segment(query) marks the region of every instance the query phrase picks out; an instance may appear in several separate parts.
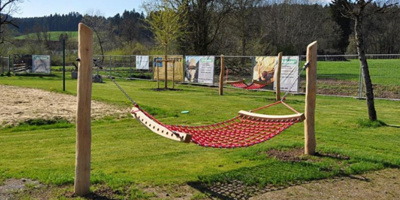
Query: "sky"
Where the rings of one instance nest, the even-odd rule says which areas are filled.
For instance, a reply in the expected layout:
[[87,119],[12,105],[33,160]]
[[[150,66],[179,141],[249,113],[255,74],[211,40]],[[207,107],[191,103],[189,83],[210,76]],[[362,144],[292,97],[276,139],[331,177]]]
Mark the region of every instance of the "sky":
[[141,7],[143,0],[78,0],[24,0],[23,3],[18,4],[19,11],[13,14],[13,17],[37,17],[48,16],[51,14],[67,14],[71,12],[78,12],[81,14],[100,14],[105,17],[110,17],[114,16],[119,13],[122,14],[126,10],[130,11],[134,9],[138,12],[142,12],[143,10]]
[[[48,16],[51,14],[67,14],[71,12],[78,12],[83,15],[86,14],[92,14],[101,15],[105,17],[110,17],[114,16],[119,13],[122,14],[126,10],[130,11],[134,8],[136,12],[144,12],[141,6],[144,0],[78,0],[23,0],[23,3],[18,3],[19,10],[17,13],[13,13],[13,17],[37,17]],[[310,0],[311,2],[320,3],[328,3],[332,0]]]

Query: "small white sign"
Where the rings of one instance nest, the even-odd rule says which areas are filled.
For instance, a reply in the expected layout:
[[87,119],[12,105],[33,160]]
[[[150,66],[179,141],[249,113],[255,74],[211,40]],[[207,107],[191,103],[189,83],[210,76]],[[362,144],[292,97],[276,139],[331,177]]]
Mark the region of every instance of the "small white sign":
[[149,56],[136,56],[136,69],[147,70],[149,70]]

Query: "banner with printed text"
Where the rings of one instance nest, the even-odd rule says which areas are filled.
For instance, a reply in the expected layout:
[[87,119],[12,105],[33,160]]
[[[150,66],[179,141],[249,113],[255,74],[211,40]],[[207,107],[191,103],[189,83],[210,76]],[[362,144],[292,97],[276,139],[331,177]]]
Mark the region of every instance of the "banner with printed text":
[[185,61],[186,59],[185,70],[185,81],[187,82],[200,83],[209,84],[213,84],[214,82],[214,65],[215,57],[213,56],[186,56]]
[[[281,91],[298,92],[299,88],[298,82],[299,56],[283,56],[282,59],[281,76],[280,87]],[[276,88],[276,86],[274,83],[274,88]]]

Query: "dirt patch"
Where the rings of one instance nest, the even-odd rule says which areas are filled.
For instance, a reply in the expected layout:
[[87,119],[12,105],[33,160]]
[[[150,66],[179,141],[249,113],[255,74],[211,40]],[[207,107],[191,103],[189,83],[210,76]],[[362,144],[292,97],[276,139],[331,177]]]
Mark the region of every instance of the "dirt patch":
[[343,177],[335,179],[330,179],[315,181],[305,184],[289,187],[281,190],[273,191],[251,198],[253,200],[276,199],[296,199],[300,200],[304,199],[328,199],[332,200],[341,199],[363,200],[364,199],[385,199],[389,200],[400,199],[400,169],[386,169],[379,171],[371,172],[361,175],[349,177]]
[[292,148],[294,149],[283,150],[271,149],[265,152],[269,158],[270,157],[275,158],[282,161],[295,162],[308,161],[313,162],[318,161],[321,159],[319,158],[327,157],[339,160],[348,160],[351,158],[350,157],[338,154],[328,153],[321,153],[317,152],[313,157],[307,156],[304,155],[304,148]]
[[[68,95],[36,89],[26,88],[11,86],[0,85],[0,89],[1,93],[0,98],[0,126],[13,125],[17,124],[28,119],[37,119],[39,118],[44,119],[63,118],[73,122],[75,121],[77,100],[76,96]],[[98,119],[107,116],[125,117],[129,111],[129,108],[124,109],[98,101],[92,101],[92,119]]]
[[[186,200],[195,199],[202,200],[209,199],[254,200],[277,199],[329,199],[333,200],[340,199],[385,199],[389,200],[400,199],[400,169],[387,169],[383,170],[371,172],[360,175],[313,181],[295,185],[293,184],[286,186],[267,186],[264,188],[254,187],[246,187],[243,183],[236,181],[229,183],[220,183],[210,187],[202,188],[197,185],[174,185],[161,187],[159,186],[152,187],[146,186],[129,186],[121,190],[115,190],[103,185],[93,185],[93,192],[84,198],[89,199],[126,199],[129,197],[140,199],[163,199]],[[43,186],[36,182],[36,186],[27,181],[12,179],[4,181],[0,189],[0,199],[21,199],[18,197],[27,197],[38,199],[57,199],[61,198],[74,199],[78,197],[72,193],[72,185],[56,187]]]
[[11,199],[13,198],[15,194],[20,193],[27,189],[30,189],[39,188],[43,186],[37,181],[33,181],[29,179],[7,179],[9,180],[5,180],[1,186],[0,184],[0,199]]
[[[347,96],[358,97],[359,87],[359,83],[356,81],[341,80],[333,79],[317,79],[317,87],[318,94],[332,95],[343,96]],[[400,86],[394,85],[389,85],[373,84],[374,94],[374,98],[400,99]],[[300,84],[300,91],[305,92],[305,81],[301,79]],[[364,89],[363,96],[365,96],[365,86]]]

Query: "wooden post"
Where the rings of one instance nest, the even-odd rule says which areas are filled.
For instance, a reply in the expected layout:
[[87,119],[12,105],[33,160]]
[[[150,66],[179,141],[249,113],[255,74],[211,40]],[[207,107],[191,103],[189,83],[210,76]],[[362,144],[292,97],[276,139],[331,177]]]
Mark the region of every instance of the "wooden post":
[[223,91],[224,79],[225,68],[224,63],[224,55],[221,55],[221,67],[219,81],[219,95],[223,95]]
[[167,83],[168,79],[168,73],[167,75],[168,71],[168,68],[167,55],[165,55],[164,62],[164,89],[168,89],[168,81]]
[[315,41],[308,45],[307,48],[306,62],[310,63],[309,64],[306,70],[306,86],[305,109],[305,119],[304,123],[305,145],[305,154],[311,155],[315,154],[316,143],[315,134],[315,114],[316,98],[316,94],[317,86],[316,88],[317,74],[317,41]]
[[[157,74],[157,89],[161,88],[160,87],[159,78],[159,68],[161,67],[158,66],[158,62],[156,58],[156,62]],[[160,62],[162,62],[161,60]]]
[[173,70],[172,83],[173,84],[172,87],[174,89],[175,75],[175,57],[173,60],[173,67],[172,65]]
[[90,191],[90,171],[91,149],[91,97],[92,87],[93,45],[93,33],[91,29],[82,23],[79,23],[78,30],[78,56],[80,59],[78,70],[78,75],[77,96],[78,100],[77,104],[76,129],[77,134],[76,137],[76,153],[75,176],[74,188],[75,194],[82,196],[88,194]]
[[276,72],[276,79],[273,81],[276,81],[276,101],[279,101],[281,99],[280,94],[281,75],[282,59],[282,54],[284,53],[280,52],[278,55],[278,66]]

